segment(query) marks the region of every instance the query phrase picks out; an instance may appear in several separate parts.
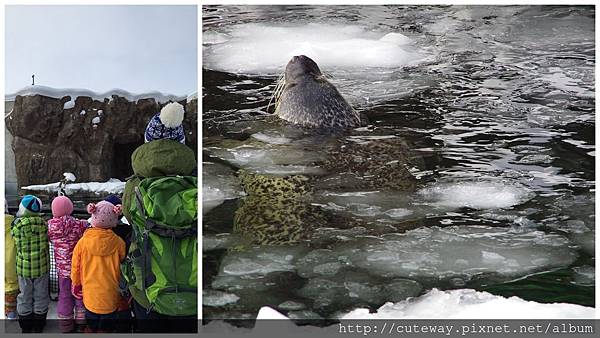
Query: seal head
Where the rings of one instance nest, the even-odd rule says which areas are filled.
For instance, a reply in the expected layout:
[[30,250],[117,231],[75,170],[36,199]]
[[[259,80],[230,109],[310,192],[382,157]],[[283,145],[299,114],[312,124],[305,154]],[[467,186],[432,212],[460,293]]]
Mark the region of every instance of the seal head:
[[324,77],[316,63],[306,55],[295,56],[288,62],[285,72],[285,83],[283,91],[277,101],[275,114],[280,118],[296,125],[309,128],[321,128],[339,130],[357,127],[361,125],[360,115],[354,110],[331,83]]

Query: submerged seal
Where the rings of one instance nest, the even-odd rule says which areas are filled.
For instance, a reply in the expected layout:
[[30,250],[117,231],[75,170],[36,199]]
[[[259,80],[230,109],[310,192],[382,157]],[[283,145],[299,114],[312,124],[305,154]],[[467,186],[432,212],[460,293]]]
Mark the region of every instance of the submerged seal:
[[284,78],[285,82],[282,93],[277,100],[275,114],[281,119],[303,127],[314,128],[322,128],[338,130],[357,127],[361,125],[360,115],[352,108],[335,87],[324,76],[315,62],[307,56],[302,55],[292,57],[286,67]]

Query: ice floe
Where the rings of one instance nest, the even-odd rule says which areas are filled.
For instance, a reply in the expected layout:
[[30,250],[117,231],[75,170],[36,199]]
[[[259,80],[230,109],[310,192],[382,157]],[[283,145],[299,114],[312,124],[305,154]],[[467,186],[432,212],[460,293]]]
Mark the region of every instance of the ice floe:
[[420,190],[419,193],[424,199],[429,204],[436,207],[457,209],[464,207],[475,209],[498,209],[511,207],[525,202],[533,197],[533,193],[524,187],[491,182],[464,182],[460,183],[437,184]]
[[243,189],[239,184],[234,174],[234,170],[222,164],[208,162],[204,162],[202,176],[203,174],[202,187],[202,202],[203,214],[207,213],[218,205],[222,204],[225,200],[238,198],[244,195]]
[[415,63],[424,58],[413,44],[410,38],[398,32],[378,31],[355,25],[342,25],[319,23],[287,24],[283,25],[250,23],[231,26],[227,32],[206,32],[212,37],[206,47],[204,63],[208,68],[236,73],[261,74],[277,74],[282,72],[286,64],[292,56],[304,54],[312,58],[323,68],[356,68],[373,67],[396,68]]
[[481,226],[453,226],[443,228],[435,227],[424,227],[409,231],[403,234],[390,234],[377,238],[365,238],[359,243],[346,244],[346,249],[338,250],[338,255],[347,257],[353,265],[363,268],[371,274],[392,277],[448,279],[457,277],[469,279],[482,274],[491,274],[502,278],[521,276],[531,273],[570,265],[578,255],[570,248],[568,239],[559,235],[534,230]]
[[237,295],[220,291],[212,290],[203,290],[202,297],[202,302],[204,306],[217,307],[224,306],[230,304],[236,303],[240,299]]

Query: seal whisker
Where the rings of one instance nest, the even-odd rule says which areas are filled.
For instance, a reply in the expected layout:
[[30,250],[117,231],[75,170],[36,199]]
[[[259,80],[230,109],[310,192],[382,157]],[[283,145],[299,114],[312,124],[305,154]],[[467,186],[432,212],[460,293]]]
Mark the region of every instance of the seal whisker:
[[278,105],[279,99],[283,91],[285,84],[285,73],[283,73],[278,77],[275,88],[272,95],[271,95],[267,108],[267,112],[268,112],[272,102],[276,103],[275,104],[275,112],[277,111],[277,107]]

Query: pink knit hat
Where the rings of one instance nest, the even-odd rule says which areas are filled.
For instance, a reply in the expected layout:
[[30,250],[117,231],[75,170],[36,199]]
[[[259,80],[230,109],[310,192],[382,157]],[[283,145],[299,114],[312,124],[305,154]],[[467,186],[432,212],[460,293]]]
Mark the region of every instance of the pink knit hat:
[[96,204],[92,203],[88,204],[87,209],[88,213],[92,214],[91,220],[91,224],[93,227],[104,228],[110,228],[114,227],[118,224],[119,218],[118,216],[121,214],[121,205],[119,204],[115,206],[111,203],[106,201],[101,201]]
[[71,200],[67,197],[65,196],[59,196],[55,198],[54,198],[51,204],[52,213],[55,218],[58,218],[66,215],[70,215],[73,211],[73,204]]

